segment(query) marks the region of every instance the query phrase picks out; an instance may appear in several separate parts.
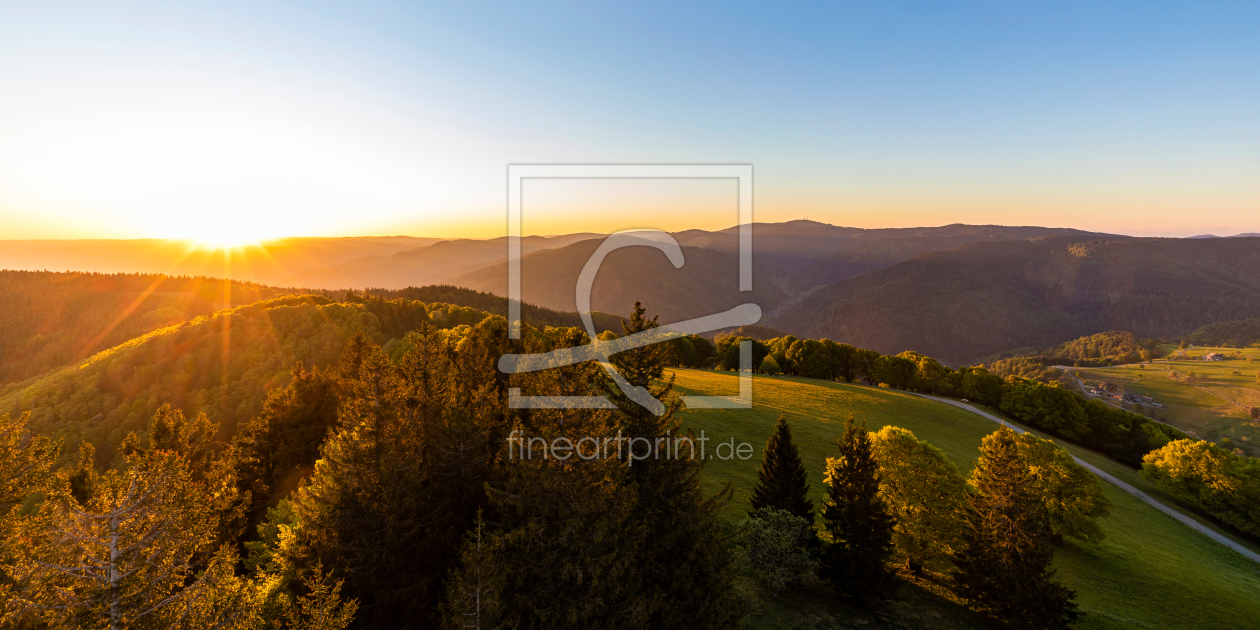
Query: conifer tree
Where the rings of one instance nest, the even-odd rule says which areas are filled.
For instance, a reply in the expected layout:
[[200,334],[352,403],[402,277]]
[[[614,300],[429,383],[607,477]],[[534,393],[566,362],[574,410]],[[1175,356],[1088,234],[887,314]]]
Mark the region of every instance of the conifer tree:
[[31,413],[27,412],[14,418],[8,412],[0,416],[0,518],[6,518],[33,493],[41,491],[51,479],[52,470],[60,451],[60,444],[53,443],[45,437],[33,435],[27,429]]
[[962,551],[954,560],[959,570],[954,574],[959,595],[976,609],[1020,630],[1042,630],[1067,627],[1076,616],[1071,590],[1053,581],[1054,572],[1049,568],[1053,553],[1050,521],[1035,479],[1021,453],[1016,435],[1006,426],[983,439],[981,453],[970,479],[977,492],[970,499],[972,509]]
[[210,420],[203,412],[189,421],[180,409],[172,409],[169,403],[159,408],[150,422],[147,448],[142,448],[140,439],[132,433],[124,441],[123,453],[153,454],[163,452],[173,452],[181,457],[192,481],[206,485],[208,489],[215,526],[212,542],[196,559],[196,566],[203,569],[214,551],[220,544],[235,544],[246,531],[252,498],[249,492],[242,490],[236,476],[237,452],[231,448],[216,453],[221,445],[215,438],[219,431],[219,423]]
[[879,467],[873,455],[870,436],[864,425],[858,426],[850,416],[843,439],[838,440],[839,456],[827,460],[828,500],[822,510],[823,524],[832,539],[824,550],[821,574],[844,596],[864,604],[879,603],[896,588],[896,579],[885,563],[893,551],[892,538],[895,523],[885,502],[879,495],[880,483]]
[[81,442],[79,452],[79,458],[76,469],[70,475],[68,479],[72,496],[81,504],[85,504],[94,494],[97,475],[95,468],[95,447],[89,442]]
[[252,498],[250,514],[258,518],[262,515],[271,497],[272,489],[284,475],[292,473],[296,468],[313,466],[319,455],[319,449],[331,428],[336,425],[340,391],[340,382],[336,370],[307,369],[300,360],[290,370],[290,382],[286,387],[273,389],[264,401],[261,413],[238,430],[232,440],[234,474],[241,494],[248,492]]
[[812,525],[814,521],[814,513],[812,501],[808,497],[809,488],[807,471],[801,460],[797,446],[793,442],[790,427],[782,415],[778,420],[774,430],[763,451],[763,459],[758,474],[758,480],[751,497],[751,505],[754,511],[770,508],[783,510],[803,519]]
[[10,615],[20,612],[7,605],[13,598],[14,572],[22,553],[29,543],[24,537],[19,509],[34,493],[46,491],[54,480],[52,471],[59,454],[59,445],[42,436],[32,435],[27,429],[30,419],[29,412],[15,416],[0,413],[0,603],[0,627],[22,626],[14,622]]
[[406,352],[395,365],[379,348],[358,337],[349,344],[340,367],[342,391],[336,430],[320,448],[321,457],[309,482],[298,488],[293,498],[294,536],[278,550],[279,560],[289,566],[323,565],[345,580],[345,594],[361,603],[355,623],[365,627],[424,627],[431,619],[442,594],[441,581],[457,560],[460,542],[485,498],[482,494],[502,431],[505,402],[495,383],[494,360],[483,337],[490,332],[480,328],[461,341],[458,353],[443,332],[426,325],[405,337]]
[[[726,544],[717,513],[731,498],[730,486],[706,499],[700,486],[701,461],[677,453],[672,457],[653,457],[633,461],[630,469],[636,501],[629,530],[641,533],[634,597],[646,612],[646,626],[657,628],[717,628],[738,625],[742,612],[733,594],[735,559]],[[615,428],[633,438],[644,438],[650,443],[680,437],[681,421],[677,414],[682,402],[673,394],[673,378],[663,379],[668,356],[667,344],[655,344],[614,354],[611,361],[629,385],[647,388],[665,409],[659,417],[630,399],[608,379],[603,390],[617,407]],[[658,327],[658,318],[646,318],[646,309],[637,301],[628,321],[622,324],[626,336]]]
[[[643,540],[641,526],[632,515],[637,500],[628,465],[617,457],[616,447],[599,449],[604,439],[615,436],[616,416],[606,409],[536,409],[521,418],[499,458],[506,470],[489,494],[487,511],[497,516],[494,522],[479,522],[465,540],[459,569],[450,577],[442,611],[445,628],[543,627],[548,628],[630,628],[642,624],[651,608],[639,592],[639,546]],[[602,369],[592,362],[513,376],[513,383],[527,395],[587,396],[599,393]],[[533,354],[578,345],[588,341],[580,329],[546,329],[543,333],[526,327],[525,349]],[[553,452],[535,441],[574,447],[575,451]]]

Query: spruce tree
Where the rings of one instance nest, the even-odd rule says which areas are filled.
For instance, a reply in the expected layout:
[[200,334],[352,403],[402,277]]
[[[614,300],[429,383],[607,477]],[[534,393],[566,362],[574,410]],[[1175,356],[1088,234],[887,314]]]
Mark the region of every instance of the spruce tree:
[[[616,457],[616,447],[601,456],[597,444],[616,435],[618,415],[607,409],[535,409],[522,416],[498,455],[505,473],[490,485],[485,515],[493,516],[493,521],[481,517],[465,539],[459,566],[448,578],[441,623],[447,628],[639,628],[657,603],[641,594],[646,581],[640,572],[645,535],[641,518],[635,512],[638,500],[629,465]],[[514,375],[511,384],[527,395],[587,396],[599,394],[603,368],[591,362]],[[577,328],[547,329],[545,333],[524,326],[521,350],[535,354],[590,342]],[[567,439],[579,452],[555,453],[532,442],[540,437],[550,445]]]
[[342,360],[338,427],[320,448],[321,458],[308,482],[297,490],[292,499],[295,521],[293,541],[277,550],[278,561],[296,566],[322,565],[345,579],[344,594],[362,603],[354,623],[363,627],[420,628],[432,622],[446,574],[458,560],[459,545],[484,499],[483,489],[500,439],[505,403],[496,390],[493,363],[480,327],[463,339],[452,339],[425,325],[404,339],[408,349],[396,364],[376,346],[352,339]]
[[963,549],[955,559],[958,570],[954,575],[958,594],[976,609],[1020,630],[1043,630],[1067,627],[1076,616],[1071,590],[1053,581],[1054,572],[1049,567],[1053,553],[1050,521],[1035,479],[1020,451],[1016,435],[1007,426],[983,439],[980,455],[970,480],[978,492],[971,497],[971,511]]
[[858,426],[850,416],[843,438],[837,442],[840,456],[827,461],[828,500],[822,510],[823,524],[832,539],[824,550],[821,575],[835,587],[841,596],[866,604],[882,602],[895,588],[898,583],[886,564],[893,550],[892,540],[895,523],[886,504],[879,494],[880,478],[878,464],[873,456],[871,439],[864,425]]
[[814,521],[814,512],[812,502],[808,497],[809,488],[807,471],[801,460],[797,446],[793,442],[790,427],[782,415],[776,423],[775,429],[763,451],[763,458],[756,485],[751,496],[751,505],[754,511],[770,508],[783,510],[803,519],[812,525]]
[[[730,500],[730,485],[712,497],[704,497],[700,482],[701,461],[677,453],[672,457],[655,457],[633,461],[630,471],[637,502],[629,527],[641,535],[633,596],[646,612],[645,627],[698,629],[738,626],[742,612],[734,595],[735,558],[727,546],[717,513]],[[664,380],[664,369],[668,359],[668,344],[655,344],[613,355],[612,362],[629,385],[647,388],[665,407],[660,417],[631,400],[608,379],[604,385],[605,394],[617,405],[616,427],[630,437],[644,438],[654,445],[658,439],[680,438],[681,420],[677,414],[682,404],[672,391],[673,379]],[[657,318],[648,319],[643,304],[636,302],[629,321],[622,324],[626,336],[658,327]]]
[[95,448],[90,442],[81,442],[79,450],[79,458],[77,468],[69,475],[68,480],[71,494],[79,504],[86,504],[94,494],[97,475],[95,467]]

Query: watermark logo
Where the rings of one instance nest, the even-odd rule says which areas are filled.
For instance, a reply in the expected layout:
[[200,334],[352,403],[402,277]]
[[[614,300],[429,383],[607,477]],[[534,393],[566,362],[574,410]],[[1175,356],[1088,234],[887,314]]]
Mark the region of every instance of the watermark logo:
[[620,430],[615,436],[585,437],[575,440],[565,437],[557,437],[550,440],[540,436],[528,436],[518,428],[507,437],[509,460],[551,459],[565,461],[575,456],[581,460],[613,459],[626,462],[632,467],[636,461],[669,459],[706,460],[750,460],[754,453],[754,447],[746,442],[738,442],[732,437],[725,441],[717,441],[711,449],[708,443],[711,439],[702,429],[698,437],[690,435],[674,436],[668,432],[665,436],[653,438],[624,436]]
[[[608,236],[584,265],[575,288],[576,305],[592,344],[537,354],[507,354],[500,358],[499,369],[506,373],[530,372],[595,360],[599,362],[619,389],[630,399],[657,415],[665,413],[664,405],[643,388],[630,385],[610,362],[610,357],[619,352],[667,341],[677,337],[758,323],[762,311],[756,303],[745,303],[727,311],[660,327],[613,340],[598,340],[591,314],[590,299],[593,282],[605,257],[617,249],[636,246],[653,247],[663,252],[676,269],[685,265],[682,249],[671,235],[660,230],[640,229],[622,231]],[[752,165],[511,165],[508,169],[508,309],[509,339],[520,339],[522,200],[523,180],[530,178],[733,178],[738,180],[739,272],[739,291],[752,292]],[[687,408],[752,408],[752,352],[751,343],[743,342],[740,346],[739,396],[682,396]],[[517,387],[509,390],[509,405],[514,408],[614,408],[612,401],[603,396],[522,396]]]

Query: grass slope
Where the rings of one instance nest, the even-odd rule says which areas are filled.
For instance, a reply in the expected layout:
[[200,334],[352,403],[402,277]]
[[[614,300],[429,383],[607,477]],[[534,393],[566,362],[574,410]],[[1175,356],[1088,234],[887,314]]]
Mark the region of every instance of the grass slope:
[[[1103,486],[1116,508],[1102,524],[1108,538],[1099,545],[1069,544],[1055,555],[1060,579],[1076,590],[1083,615],[1079,628],[1255,628],[1260,617],[1260,603],[1254,598],[1260,583],[1254,564],[1107,484]],[[866,421],[872,431],[889,424],[905,427],[943,450],[966,474],[972,469],[981,437],[997,428],[991,422],[960,409],[894,391],[789,377],[755,377],[753,410],[700,410],[684,412],[688,425],[714,439],[752,443],[757,452],[748,460],[710,460],[705,469],[706,481],[713,490],[729,481],[737,492],[727,516],[734,521],[744,517],[763,446],[778,415],[787,416],[807,467],[815,471],[811,490],[817,505],[822,499],[822,462],[834,452],[833,441],[843,433],[843,420],[851,414]],[[865,619],[860,612],[842,609],[818,593],[786,594],[776,601],[762,595],[749,621],[752,628],[872,627],[984,627],[954,604],[917,587],[903,587],[889,613],[895,618]],[[677,369],[677,389],[686,394],[731,395],[738,391],[735,374]]]

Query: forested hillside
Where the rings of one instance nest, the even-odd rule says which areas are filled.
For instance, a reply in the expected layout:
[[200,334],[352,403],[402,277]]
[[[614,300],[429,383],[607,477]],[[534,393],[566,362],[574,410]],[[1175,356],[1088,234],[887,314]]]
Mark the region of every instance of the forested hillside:
[[1036,351],[1026,349],[1009,352],[984,361],[990,371],[1001,376],[1017,376],[1045,382],[1056,379],[1061,372],[1051,368],[1055,366],[1096,367],[1137,362],[1154,358],[1158,352],[1156,340],[1138,341],[1131,332],[1112,331],[1079,338],[1054,347]]
[[173,277],[164,275],[58,272],[0,271],[0,321],[0,386],[40,375],[54,368],[70,364],[154,330],[187,321],[218,310],[255,302],[292,292],[265,286],[200,277]]
[[168,403],[192,416],[202,412],[221,425],[225,436],[260,411],[268,389],[287,384],[291,367],[299,361],[308,367],[332,365],[352,335],[362,333],[392,352],[389,342],[426,322],[443,329],[476,324],[489,316],[481,311],[446,304],[405,301],[368,300],[364,303],[337,304],[318,296],[290,296],[222,311],[144,335],[19,387],[10,387],[0,398],[0,409],[14,417],[30,410],[32,429],[42,434],[66,438],[66,443],[93,442],[104,463],[114,460],[114,449],[127,432],[142,430],[158,408]]
[[1245,320],[1225,322],[1209,325],[1177,339],[1186,341],[1193,345],[1199,346],[1245,348],[1260,343],[1260,317]]
[[[421,287],[414,286],[396,290],[373,288],[366,289],[363,294],[386,300],[414,300],[452,304],[475,309],[507,318],[507,298],[488,293],[451,285],[430,285]],[[548,326],[563,327],[583,327],[581,317],[575,312],[557,311],[523,302],[521,306],[521,318],[524,323],[540,328]],[[623,318],[599,312],[592,312],[592,320],[598,333],[610,330],[620,332]]]
[[903,263],[835,284],[812,295],[781,316],[764,323],[803,336],[826,337],[888,353],[915,350],[959,365],[1014,348],[1046,348],[1073,338],[1111,330],[1127,330],[1142,338],[1169,338],[1213,323],[1256,317],[1260,311],[1260,239],[1124,239],[1085,241],[1067,235],[1024,241],[973,243],[948,251],[925,253]]

